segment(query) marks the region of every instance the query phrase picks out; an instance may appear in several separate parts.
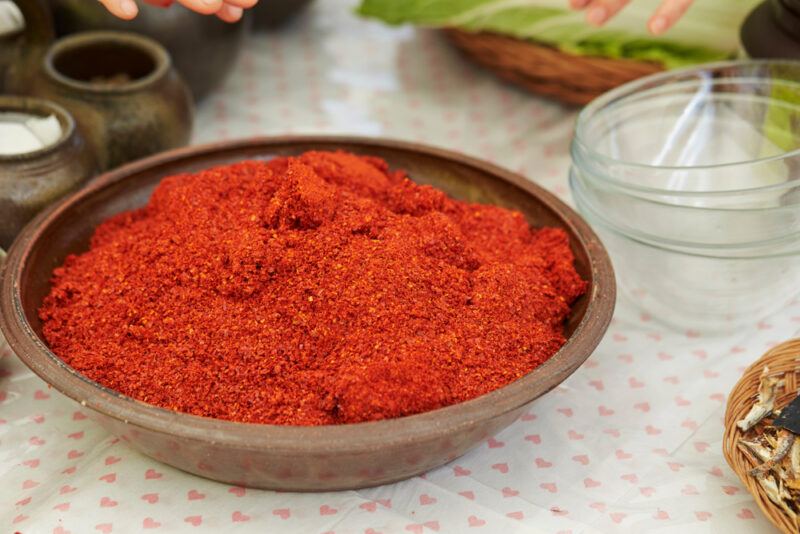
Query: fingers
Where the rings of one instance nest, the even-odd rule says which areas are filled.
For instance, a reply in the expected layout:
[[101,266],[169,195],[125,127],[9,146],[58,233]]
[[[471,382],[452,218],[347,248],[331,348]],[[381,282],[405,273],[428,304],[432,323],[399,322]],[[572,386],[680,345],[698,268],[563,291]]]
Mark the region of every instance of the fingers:
[[99,0],[113,15],[126,20],[132,20],[138,13],[138,8],[134,0]]
[[223,0],[177,0],[183,5],[189,9],[205,14],[215,14],[219,12],[223,5]]
[[[189,9],[208,15],[215,14],[221,19],[227,22],[235,22],[241,19],[244,9],[253,7],[259,0],[177,0],[183,5]],[[138,7],[135,0],[99,0],[113,15],[128,20],[135,18],[138,13]],[[175,0],[143,0],[149,4],[161,7],[169,7]]]
[[665,32],[677,22],[684,14],[694,1],[692,0],[663,0],[654,14],[648,22],[647,26],[650,32],[655,35],[659,35]]
[[593,0],[586,5],[586,19],[589,24],[596,26],[601,26],[605,23],[631,1],[629,0]]
[[254,7],[258,2],[258,0],[224,0],[225,4],[227,4],[234,7],[238,7],[244,9],[248,9]]
[[220,19],[226,22],[232,23],[237,21],[242,18],[243,12],[243,8],[233,5],[229,3],[225,3],[221,8],[216,14]]

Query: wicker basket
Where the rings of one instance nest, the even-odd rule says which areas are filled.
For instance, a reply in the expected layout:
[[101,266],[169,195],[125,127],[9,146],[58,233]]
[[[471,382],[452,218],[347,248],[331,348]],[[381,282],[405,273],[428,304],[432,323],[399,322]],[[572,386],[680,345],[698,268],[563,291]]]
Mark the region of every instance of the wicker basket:
[[771,502],[766,494],[754,478],[748,475],[748,471],[760,462],[750,453],[737,446],[738,441],[744,434],[736,425],[737,420],[743,419],[755,401],[763,367],[768,365],[771,375],[783,377],[785,383],[776,397],[775,408],[783,407],[796,397],[800,380],[800,339],[794,339],[781,344],[771,349],[749,367],[733,389],[728,400],[725,416],[725,433],[723,443],[723,453],[728,463],[754,498],[758,505],[770,521],[784,533],[797,533],[798,529],[787,515]]
[[476,62],[488,68],[500,77],[523,87],[532,92],[552,97],[566,103],[583,105],[604,92],[627,82],[662,70],[661,65],[640,61],[575,55],[562,52],[554,48],[533,42],[488,32],[474,33],[448,28],[445,32],[452,42]]

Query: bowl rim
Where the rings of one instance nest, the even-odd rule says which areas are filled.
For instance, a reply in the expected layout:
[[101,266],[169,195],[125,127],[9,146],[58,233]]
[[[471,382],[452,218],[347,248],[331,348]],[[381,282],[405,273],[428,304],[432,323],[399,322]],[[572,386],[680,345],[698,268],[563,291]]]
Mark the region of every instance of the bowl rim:
[[[96,95],[112,96],[129,94],[151,87],[166,76],[172,67],[172,60],[168,51],[157,41],[145,35],[133,32],[112,30],[93,30],[63,36],[50,46],[42,59],[41,68],[48,77],[63,87]],[[60,71],[56,66],[57,57],[65,53],[83,48],[104,45],[120,46],[133,48],[149,57],[153,62],[153,69],[145,75],[121,85],[98,85],[68,76]]]
[[[679,204],[668,202],[662,199],[645,196],[640,188],[620,186],[618,181],[610,180],[593,180],[574,161],[570,168],[570,172],[579,175],[578,179],[589,184],[594,188],[610,192],[654,205],[691,211],[699,211],[711,213],[729,214],[734,213],[761,213],[766,212],[775,213],[786,212],[791,213],[796,211],[800,202],[775,206],[752,206],[745,204],[741,206],[702,206],[691,204]],[[705,195],[697,195],[685,194],[692,192],[684,191],[666,192],[669,190],[658,190],[663,192],[653,194],[662,197],[689,198],[702,199],[709,198]],[[776,187],[789,189],[800,188],[800,180],[795,184],[791,181],[780,184],[774,184],[768,188]],[[770,193],[769,188],[758,189],[758,193]],[[793,184],[789,187],[785,187],[786,183]]]
[[[12,349],[31,370],[60,392],[97,412],[126,423],[180,439],[207,442],[249,450],[269,449],[278,454],[330,454],[378,449],[393,444],[402,444],[441,437],[471,426],[475,421],[491,419],[520,408],[558,385],[587,359],[602,339],[611,321],[616,301],[616,286],[611,261],[599,238],[579,214],[541,187],[521,176],[491,164],[456,152],[409,142],[365,137],[308,135],[263,137],[200,145],[165,152],[126,165],[97,177],[81,190],[63,199],[41,213],[28,224],[12,246],[5,263],[0,269],[0,327]],[[558,216],[581,242],[576,245],[586,250],[593,281],[586,296],[589,300],[583,317],[562,348],[533,372],[504,387],[469,401],[406,417],[343,425],[294,426],[242,423],[203,417],[172,411],[127,397],[106,388],[81,375],[58,358],[35,333],[25,317],[22,305],[20,279],[32,247],[57,217],[76,203],[114,184],[148,169],[203,155],[286,146],[292,144],[320,144],[331,150],[336,144],[351,150],[386,149],[412,152],[457,163],[494,176],[524,190]],[[545,389],[536,395],[534,384],[543,382]]]
[[[751,160],[706,165],[684,166],[653,165],[628,161],[603,154],[591,148],[591,144],[585,141],[585,129],[595,113],[635,95],[639,95],[650,86],[649,90],[662,89],[673,83],[700,83],[683,77],[741,67],[759,67],[782,66],[794,68],[800,74],[800,61],[784,59],[751,60],[753,59],[714,62],[650,75],[627,83],[603,94],[591,102],[580,111],[575,123],[574,134],[570,151],[573,161],[581,159],[580,151],[585,152],[589,158],[601,162],[636,169],[666,171],[680,171],[710,169],[723,169],[748,165],[758,165],[800,156],[800,148],[789,150],[780,154]],[[739,195],[776,190],[798,186],[792,181],[761,187],[731,189],[690,191],[665,189],[639,185],[619,180],[603,173],[592,173],[602,180],[622,188],[640,192],[678,196],[712,196]],[[718,80],[722,82],[734,80],[766,80],[768,79],[750,75]],[[789,79],[775,78],[782,82],[800,86],[798,82]]]
[[[747,246],[728,245],[724,246],[709,244],[688,243],[659,238],[655,236],[634,230],[627,231],[605,217],[584,197],[582,191],[574,184],[574,180],[570,176],[570,187],[577,209],[581,214],[594,228],[634,242],[638,244],[658,251],[698,258],[714,260],[735,260],[758,261],[762,260],[788,258],[800,255],[800,249],[767,254],[747,253],[740,255],[725,255],[717,251],[733,251],[747,249]],[[798,243],[797,233],[783,238],[776,239],[775,242]]]
[[[599,224],[609,228],[619,234],[640,242],[652,244],[660,243],[665,250],[686,250],[693,249],[709,251],[738,251],[748,249],[755,249],[766,246],[800,242],[800,230],[774,238],[756,241],[723,243],[687,241],[664,237],[610,220],[606,214],[610,210],[603,210],[601,206],[589,198],[592,194],[588,190],[597,184],[587,186],[574,166],[569,171],[568,183],[579,212],[594,225]],[[649,205],[660,205],[668,208],[701,210],[705,213],[746,213],[752,210],[729,210],[670,204],[651,200],[622,192],[620,195],[630,196],[643,203],[645,208]],[[776,212],[784,211],[783,208],[792,208],[785,210],[790,213],[796,212],[797,206],[781,206]],[[796,254],[800,249],[796,252],[786,252],[774,253],[776,257]],[[708,254],[687,252],[687,254],[714,257]],[[765,255],[756,257],[772,257],[772,255]],[[763,210],[756,208],[755,212]]]

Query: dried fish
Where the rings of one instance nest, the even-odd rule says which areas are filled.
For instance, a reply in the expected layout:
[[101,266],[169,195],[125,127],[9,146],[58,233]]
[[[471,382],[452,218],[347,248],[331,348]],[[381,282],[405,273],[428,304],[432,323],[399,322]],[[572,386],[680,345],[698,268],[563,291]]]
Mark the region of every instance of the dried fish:
[[[743,439],[738,439],[739,447],[750,451],[761,463],[769,461],[772,456],[772,452],[773,448],[761,442],[765,441],[764,436],[760,436],[756,441],[752,441]],[[781,463],[775,465],[772,469],[779,479],[783,480],[788,488],[800,490],[800,478],[796,479],[792,478],[789,473],[790,467],[786,465],[791,455],[790,453]],[[800,440],[795,440],[792,450],[793,453],[796,447],[800,452]]]
[[778,444],[776,437],[772,432],[773,429],[770,427],[768,427],[762,437],[769,448],[773,449],[777,448]]
[[778,484],[773,476],[769,475],[758,479],[759,483],[771,501],[781,507],[796,524],[797,520],[797,515],[796,513],[789,504],[793,499],[791,495],[779,483]]
[[784,502],[789,503],[793,501],[793,497],[791,493],[787,489],[783,480],[779,478],[778,480],[779,496]]
[[738,443],[746,449],[752,452],[762,463],[768,461],[772,455],[771,450],[757,441],[750,441],[743,439],[739,439]]
[[[800,479],[791,479],[785,478],[786,474],[786,470],[782,470],[779,476],[783,482],[786,487],[787,488],[792,491],[800,493]],[[799,502],[797,503],[800,504],[800,495],[793,499]]]
[[794,524],[794,530],[800,531],[797,524],[800,520],[800,438],[800,399],[796,399],[781,409],[775,407],[777,392],[785,382],[779,378],[769,376],[769,370],[766,366],[761,374],[757,399],[745,418],[737,422],[737,426],[744,431],[752,430],[746,438],[740,438],[736,444],[740,449],[747,452],[751,460],[758,464],[749,471],[749,475],[754,477],[767,497],[783,511]]
[[796,480],[800,479],[800,440],[795,440],[790,453],[790,468],[789,472],[791,479]]
[[759,386],[758,399],[748,413],[745,418],[737,422],[737,426],[743,431],[747,431],[771,413],[774,407],[777,387],[780,381],[780,378],[768,376],[769,368],[765,366],[762,373]]
[[795,436],[792,432],[784,429],[779,432],[777,445],[774,449],[772,456],[762,464],[754,468],[750,471],[750,475],[758,478],[762,477],[771,470],[777,466],[790,451],[795,441]]
[[787,492],[780,481],[776,484],[775,479],[771,476],[764,478],[758,480],[760,484],[767,494],[769,498],[783,510],[792,520],[795,525],[797,525],[798,515],[790,505],[793,500],[791,493]]

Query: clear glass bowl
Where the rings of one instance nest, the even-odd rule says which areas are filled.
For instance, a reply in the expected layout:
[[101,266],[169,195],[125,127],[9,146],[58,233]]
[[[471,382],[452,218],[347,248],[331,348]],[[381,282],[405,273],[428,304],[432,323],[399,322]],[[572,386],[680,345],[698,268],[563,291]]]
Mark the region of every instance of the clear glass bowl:
[[579,115],[571,151],[573,164],[569,179],[576,204],[585,218],[597,228],[614,261],[620,288],[655,317],[686,328],[725,329],[754,321],[776,309],[800,291],[800,157],[800,61],[743,61],[714,64],[647,77],[620,87],[594,100]]
[[769,207],[800,205],[800,63],[783,61],[748,61],[721,63],[651,76],[625,85],[598,98],[585,108],[579,116],[571,154],[576,166],[594,181],[617,186],[633,194],[674,204],[709,207]]
[[623,232],[648,240],[663,241],[672,246],[731,248],[770,246],[775,243],[790,240],[800,243],[800,205],[787,205],[768,208],[763,207],[733,208],[686,206],[670,203],[665,200],[639,196],[616,186],[599,180],[593,180],[574,165],[570,171],[571,188],[578,190],[585,201]]
[[751,324],[784,306],[800,292],[800,240],[792,238],[755,246],[721,247],[672,243],[616,226],[597,212],[579,188],[573,185],[572,192],[578,210],[598,233],[612,258],[620,290],[637,305],[662,322],[674,327],[706,331],[728,331],[744,324]]

